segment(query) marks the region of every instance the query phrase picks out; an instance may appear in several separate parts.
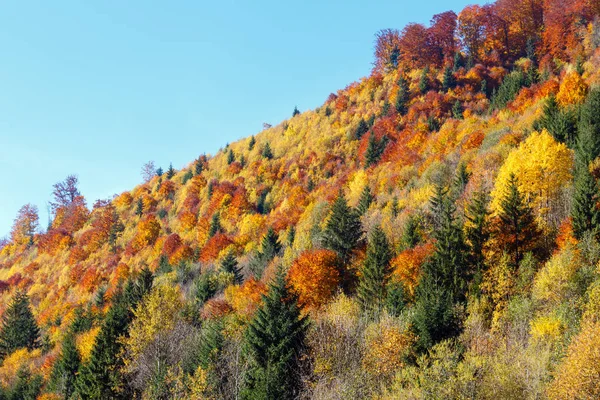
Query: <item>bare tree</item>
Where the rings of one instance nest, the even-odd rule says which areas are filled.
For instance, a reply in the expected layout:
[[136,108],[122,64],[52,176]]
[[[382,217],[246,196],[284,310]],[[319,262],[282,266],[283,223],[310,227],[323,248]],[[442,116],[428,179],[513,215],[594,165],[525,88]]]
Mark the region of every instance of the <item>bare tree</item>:
[[142,166],[141,174],[143,179],[145,183],[149,182],[156,174],[156,167],[154,161],[150,160]]
[[78,177],[74,174],[67,176],[65,180],[57,183],[53,185],[54,190],[52,194],[54,199],[54,201],[50,203],[53,212],[56,212],[57,209],[70,206],[81,194],[78,188]]

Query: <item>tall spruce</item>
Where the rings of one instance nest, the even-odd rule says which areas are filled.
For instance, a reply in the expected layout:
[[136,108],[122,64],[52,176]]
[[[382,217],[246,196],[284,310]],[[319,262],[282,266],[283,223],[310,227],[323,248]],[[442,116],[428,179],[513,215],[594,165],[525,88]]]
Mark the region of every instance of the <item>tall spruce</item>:
[[365,120],[361,118],[357,127],[354,135],[355,139],[360,140],[364,134],[368,132],[369,128],[368,124]]
[[401,249],[405,250],[413,248],[419,243],[421,239],[420,231],[420,221],[418,216],[412,213],[407,219],[406,223],[405,223],[401,238]]
[[484,268],[485,257],[484,254],[484,247],[489,239],[490,235],[490,230],[488,217],[489,215],[488,207],[489,197],[485,191],[479,191],[474,194],[466,209],[465,217],[468,222],[465,227],[465,232],[466,240],[469,250],[468,260],[470,267],[470,273],[479,279]]
[[380,315],[386,302],[387,296],[387,287],[391,272],[391,262],[393,255],[390,244],[384,232],[380,227],[376,227],[373,231],[368,242],[366,256],[359,281],[357,291],[357,295],[363,310],[373,316]]
[[444,92],[446,92],[450,89],[454,88],[455,84],[455,80],[451,66],[447,66],[444,70],[443,76],[442,79],[442,88]]
[[81,358],[75,342],[75,336],[73,332],[68,332],[63,340],[59,357],[53,367],[51,378],[51,386],[66,400],[70,399],[75,392],[77,375],[81,364]]
[[526,203],[524,197],[518,189],[518,180],[514,174],[511,174],[508,179],[506,191],[500,203],[499,221],[496,227],[496,235],[499,239],[504,251],[510,256],[512,265],[516,268],[519,264],[526,252],[534,250],[539,238],[540,233],[531,208]]
[[389,139],[385,136],[378,140],[376,136],[371,132],[365,154],[365,169],[378,163],[385,150],[388,143]]
[[35,319],[31,311],[29,297],[23,292],[17,291],[11,300],[5,312],[3,313],[0,328],[0,361],[19,348],[26,348],[31,350],[40,347],[40,331]]
[[265,159],[269,159],[269,160],[273,158],[273,154],[269,143],[267,141],[264,146],[262,150],[261,154]]
[[330,215],[323,232],[323,246],[337,253],[341,261],[345,265],[349,263],[353,251],[356,247],[362,235],[362,229],[359,217],[354,210],[349,207],[343,194],[340,193],[331,208]]
[[263,400],[278,399],[285,400],[298,398],[301,390],[301,374],[300,361],[304,346],[305,337],[308,326],[308,320],[301,316],[297,300],[297,295],[288,288],[283,270],[279,269],[274,281],[270,284],[268,293],[263,296],[263,303],[248,326],[244,338],[245,345],[244,349],[249,363],[249,367],[245,379],[245,384],[241,394],[242,399]]
[[409,99],[409,89],[408,84],[406,80],[402,74],[401,75],[398,82],[398,90],[396,99],[395,106],[397,112],[402,115],[407,112],[407,107]]
[[229,149],[229,150],[227,154],[227,164],[230,165],[235,161],[235,154],[232,149]]
[[268,231],[263,237],[261,244],[261,248],[260,252],[265,259],[270,260],[280,253],[282,247],[277,234],[272,227],[269,227]]
[[557,141],[566,143],[568,146],[573,147],[575,143],[575,139],[577,131],[577,115],[575,111],[570,109],[565,110],[561,110],[554,95],[550,95],[543,107],[543,114],[536,122],[535,128],[539,130],[546,129]]
[[167,179],[172,179],[175,174],[175,171],[172,165],[172,163],[170,163],[169,168],[167,171],[166,175]]
[[220,214],[217,212],[213,214],[209,228],[209,237],[213,237],[214,236],[221,231]]
[[136,208],[135,214],[139,217],[140,217],[143,215],[144,203],[143,205],[143,200],[141,197],[137,199]]
[[600,211],[597,207],[598,197],[598,185],[595,179],[590,172],[588,168],[581,167],[577,167],[575,175],[573,201],[572,209],[571,213],[573,230],[576,238],[581,239],[585,232],[591,232],[596,236],[598,235],[600,226]]
[[364,215],[367,211],[374,200],[374,196],[371,192],[370,187],[366,185],[361,194],[357,207],[357,211],[360,216]]
[[430,71],[429,66],[427,66],[423,69],[419,82],[419,90],[421,94],[424,94],[428,92],[429,88],[429,76],[428,76]]
[[222,271],[232,274],[234,278],[234,284],[241,284],[243,280],[243,277],[241,273],[241,269],[238,265],[238,262],[233,251],[231,249],[225,256],[222,260],[220,266]]

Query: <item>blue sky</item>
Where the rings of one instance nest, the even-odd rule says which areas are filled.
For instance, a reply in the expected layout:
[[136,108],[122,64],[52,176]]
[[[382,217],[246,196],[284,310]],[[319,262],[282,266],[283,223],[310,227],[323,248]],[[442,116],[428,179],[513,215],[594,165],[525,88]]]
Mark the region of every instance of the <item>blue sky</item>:
[[14,1],[2,2],[0,17],[0,168],[3,172],[0,200],[0,237],[8,233],[18,209],[27,202],[39,206],[42,226],[47,224],[46,204],[50,199],[52,184],[72,173],[79,175],[80,187],[90,206],[97,198],[107,198],[139,184],[141,165],[150,159],[166,168],[171,161],[176,169],[184,166],[202,153],[213,153],[227,143],[260,131],[263,122],[276,123],[290,116],[296,104],[301,111],[320,106],[329,94],[368,74],[371,68],[374,33],[383,28],[401,28],[408,22],[428,23],[432,15],[451,9],[457,12],[472,1],[310,1],[297,2],[265,1],[179,1],[167,2],[132,0],[74,1]]

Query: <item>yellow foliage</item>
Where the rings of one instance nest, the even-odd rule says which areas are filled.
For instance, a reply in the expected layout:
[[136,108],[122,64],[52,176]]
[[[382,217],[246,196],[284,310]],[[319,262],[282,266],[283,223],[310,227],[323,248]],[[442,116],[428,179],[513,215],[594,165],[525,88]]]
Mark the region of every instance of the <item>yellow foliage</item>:
[[100,331],[100,327],[94,327],[88,331],[81,334],[77,336],[76,343],[77,348],[80,354],[82,361],[85,362],[90,359],[89,358],[95,342],[96,337]]
[[25,348],[18,349],[5,358],[0,367],[0,383],[4,386],[10,386],[20,368],[26,366],[30,368],[33,367],[33,360],[41,355],[41,349],[37,349],[30,351]]
[[565,144],[556,142],[550,134],[545,130],[540,133],[534,132],[521,144],[509,154],[499,171],[492,195],[491,209],[497,213],[500,209],[500,204],[506,191],[508,179],[512,173],[518,178],[519,190],[538,213],[538,217],[545,218],[557,201],[561,191],[570,181],[572,177],[573,155],[572,151],[567,148]]
[[583,102],[587,94],[588,89],[587,85],[581,76],[576,72],[571,72],[565,76],[560,86],[559,92],[556,96],[558,103],[562,106],[566,106]]
[[531,328],[530,333],[534,340],[550,340],[550,341],[558,339],[564,330],[564,326],[561,320],[553,316],[542,316],[537,318],[531,322]]
[[563,250],[553,256],[536,275],[534,281],[532,291],[533,297],[539,300],[548,302],[552,304],[556,304],[566,299],[568,292],[569,286],[577,270],[578,263],[576,250],[571,245],[567,245]]
[[361,195],[364,189],[368,184],[369,180],[366,173],[362,168],[354,174],[353,178],[349,181],[348,186],[349,191],[347,195],[348,204],[354,207],[358,204]]

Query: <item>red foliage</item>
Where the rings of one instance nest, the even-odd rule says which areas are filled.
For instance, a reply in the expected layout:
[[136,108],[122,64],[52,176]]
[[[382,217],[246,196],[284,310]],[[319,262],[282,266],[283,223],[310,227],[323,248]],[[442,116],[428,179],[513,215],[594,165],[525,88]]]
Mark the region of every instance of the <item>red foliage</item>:
[[431,21],[431,25],[428,31],[428,46],[430,49],[430,62],[436,66],[440,66],[445,63],[450,63],[453,59],[456,49],[456,44],[455,33],[457,26],[457,15],[452,11],[448,11],[443,13],[434,15]]
[[380,31],[376,34],[375,57],[375,70],[380,72],[386,70],[396,68],[392,61],[393,55],[398,53],[400,49],[400,34],[398,30],[392,29],[385,29]]
[[201,317],[204,319],[215,319],[223,316],[231,312],[232,310],[231,306],[223,299],[211,299],[206,302],[201,312]]
[[212,261],[216,259],[221,251],[233,243],[230,238],[225,235],[226,234],[218,233],[211,238],[210,238],[200,253],[199,261],[204,262]]

